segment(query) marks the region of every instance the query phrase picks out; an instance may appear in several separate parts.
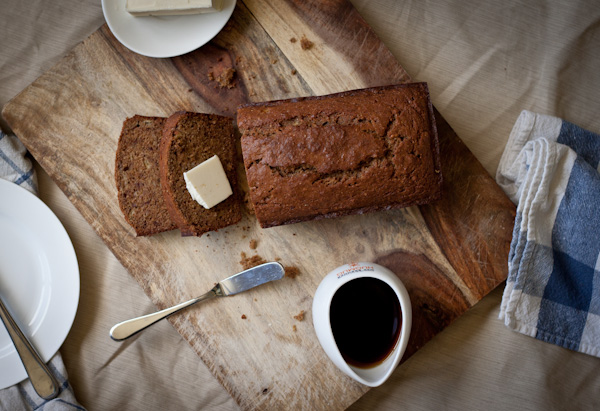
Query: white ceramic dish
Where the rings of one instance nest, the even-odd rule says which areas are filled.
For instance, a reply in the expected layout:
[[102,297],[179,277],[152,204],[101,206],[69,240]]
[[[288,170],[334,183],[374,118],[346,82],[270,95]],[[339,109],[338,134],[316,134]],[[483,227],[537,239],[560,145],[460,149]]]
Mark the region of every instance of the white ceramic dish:
[[[377,264],[364,262],[342,265],[326,275],[315,292],[312,309],[313,323],[318,339],[326,354],[341,371],[362,384],[372,387],[376,387],[382,384],[389,378],[400,362],[406,349],[412,326],[412,310],[409,294],[401,280],[390,270]],[[361,368],[350,365],[344,359],[335,341],[330,320],[330,308],[333,297],[344,284],[359,278],[374,278],[382,281],[389,285],[396,295],[400,304],[402,318],[400,335],[393,350],[383,362],[371,368]]]
[[102,0],[102,7],[105,19],[112,33],[124,46],[137,53],[148,57],[163,58],[178,56],[194,50],[205,44],[220,32],[231,16],[236,4],[236,0],[223,0],[223,8],[220,12],[192,15],[170,16],[154,16],[134,17],[126,11],[126,0]]
[[[64,341],[72,325],[78,305],[80,286],[79,272],[75,251],[66,231],[56,216],[39,198],[13,183],[0,179],[0,294],[14,318],[46,363],[56,353]],[[4,326],[0,320],[0,389],[13,385],[27,378],[26,372]]]

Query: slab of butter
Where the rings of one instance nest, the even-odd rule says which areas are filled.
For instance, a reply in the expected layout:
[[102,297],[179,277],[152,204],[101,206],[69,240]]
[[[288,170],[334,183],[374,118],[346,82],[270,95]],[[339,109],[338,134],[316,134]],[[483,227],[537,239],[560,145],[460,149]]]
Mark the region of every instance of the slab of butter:
[[222,10],[222,0],[127,0],[126,9],[129,13],[135,16],[152,16],[175,15],[210,13]]
[[215,155],[192,169],[184,173],[184,178],[186,183],[186,187],[193,199],[205,208],[209,209],[221,202],[233,194],[231,187],[219,158]]

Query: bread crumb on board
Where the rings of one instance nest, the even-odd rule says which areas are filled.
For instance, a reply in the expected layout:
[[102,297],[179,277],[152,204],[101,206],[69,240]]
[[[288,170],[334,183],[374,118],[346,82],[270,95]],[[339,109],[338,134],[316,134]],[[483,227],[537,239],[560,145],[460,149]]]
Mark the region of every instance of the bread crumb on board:
[[297,329],[296,325],[293,325],[292,329],[295,333],[297,330]]
[[305,35],[303,35],[300,41],[301,47],[304,50],[308,50],[312,48],[314,44],[312,41],[308,40]]
[[[240,252],[241,259],[239,262],[243,269],[246,270],[268,262],[258,254],[252,256],[248,256],[245,252]],[[284,266],[284,276],[293,279],[297,277],[300,273],[300,268],[293,266]],[[256,240],[250,240],[250,248],[255,249],[257,245]],[[280,259],[276,257],[275,261],[280,261]]]
[[247,256],[245,252],[241,252],[241,259],[239,263],[241,264],[244,270],[250,269],[251,268],[268,262],[265,260],[259,255]]
[[291,266],[285,266],[284,269],[284,273],[285,277],[288,277],[292,279],[296,278],[299,275],[300,271],[297,267]]
[[250,249],[256,250],[254,249],[256,249],[258,245],[258,241],[255,239],[251,239],[249,243],[249,245]]
[[304,319],[305,311],[303,310],[301,310],[299,314],[292,317],[298,321],[303,321]]
[[[314,43],[307,38],[306,35],[302,35],[301,39],[300,40],[300,45],[303,50],[308,50],[313,47]],[[295,37],[291,37],[290,40],[291,43],[295,43],[297,42],[297,38]]]
[[219,74],[215,76],[214,72],[210,71],[207,76],[208,76],[209,81],[215,81],[218,87],[231,89],[235,87],[234,81],[236,70],[232,68],[227,68]]

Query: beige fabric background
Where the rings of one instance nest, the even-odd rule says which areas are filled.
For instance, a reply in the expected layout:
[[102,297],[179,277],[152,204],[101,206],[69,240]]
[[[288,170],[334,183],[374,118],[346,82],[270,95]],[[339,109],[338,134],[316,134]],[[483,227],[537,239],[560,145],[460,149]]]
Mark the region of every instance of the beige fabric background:
[[[493,176],[512,126],[522,108],[559,117],[600,133],[600,1],[583,0],[478,0],[351,0],[415,81],[428,81],[435,106]],[[41,198],[52,208],[69,232],[79,259],[81,275],[81,299],[74,326],[61,350],[74,390],[81,404],[91,410],[237,409],[236,404],[167,321],[157,325],[131,344],[114,343],[107,334],[113,323],[155,309],[145,295],[47,175],[39,167]],[[386,384],[367,393],[352,409],[561,410],[600,409],[600,359],[562,349],[510,331],[497,319],[502,285],[400,367]],[[0,106],[7,102],[72,48],[104,23],[99,0],[0,0]]]

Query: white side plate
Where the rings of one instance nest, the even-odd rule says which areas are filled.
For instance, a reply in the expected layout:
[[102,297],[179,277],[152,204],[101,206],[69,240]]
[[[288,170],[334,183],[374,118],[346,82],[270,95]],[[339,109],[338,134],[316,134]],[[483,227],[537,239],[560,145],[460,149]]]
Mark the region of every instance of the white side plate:
[[134,17],[126,11],[126,0],[102,0],[102,8],[107,23],[112,33],[124,46],[137,53],[149,57],[164,58],[176,56],[195,50],[208,42],[221,31],[231,16],[236,4],[236,0],[223,0],[223,8],[220,12],[192,15],[170,16],[152,16]]
[[[49,361],[63,343],[72,325],[78,306],[80,287],[79,269],[74,249],[66,231],[56,216],[39,198],[13,183],[0,179],[0,294],[15,320],[32,343],[45,362]],[[13,385],[27,378],[26,372],[4,326],[0,320],[0,389]]]

